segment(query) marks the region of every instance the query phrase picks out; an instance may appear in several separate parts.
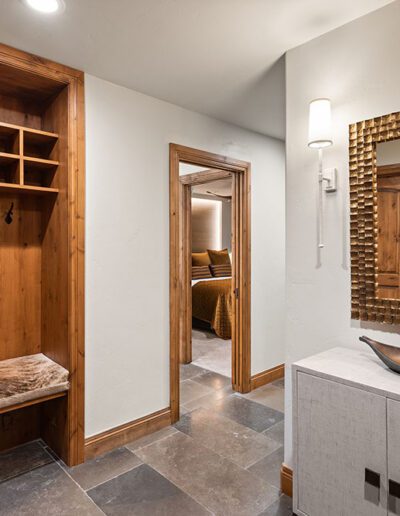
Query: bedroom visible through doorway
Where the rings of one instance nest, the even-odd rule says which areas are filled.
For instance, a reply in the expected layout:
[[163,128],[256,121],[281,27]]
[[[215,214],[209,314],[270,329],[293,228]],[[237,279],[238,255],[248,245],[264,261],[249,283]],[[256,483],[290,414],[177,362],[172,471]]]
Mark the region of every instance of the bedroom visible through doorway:
[[242,393],[250,391],[250,163],[172,144],[170,148],[170,263],[171,269],[170,284],[171,402],[172,420],[178,420],[180,400],[184,411],[188,409],[189,399],[185,382],[180,393],[180,372],[183,380],[197,370],[209,372],[211,379]]
[[[232,277],[232,244],[231,239],[232,217],[232,177],[197,185],[191,186],[191,237],[192,259],[192,364],[203,370],[210,371],[231,379],[232,359],[231,361],[232,317],[231,281]],[[188,170],[189,165],[181,164],[180,169]]]

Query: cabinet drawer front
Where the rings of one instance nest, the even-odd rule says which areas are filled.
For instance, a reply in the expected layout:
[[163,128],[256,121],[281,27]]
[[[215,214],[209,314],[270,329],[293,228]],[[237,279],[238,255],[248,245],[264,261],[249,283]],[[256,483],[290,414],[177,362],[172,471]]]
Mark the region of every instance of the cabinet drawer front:
[[331,381],[297,372],[297,493],[298,507],[305,515],[312,516],[387,516],[386,429],[386,398],[377,395]]

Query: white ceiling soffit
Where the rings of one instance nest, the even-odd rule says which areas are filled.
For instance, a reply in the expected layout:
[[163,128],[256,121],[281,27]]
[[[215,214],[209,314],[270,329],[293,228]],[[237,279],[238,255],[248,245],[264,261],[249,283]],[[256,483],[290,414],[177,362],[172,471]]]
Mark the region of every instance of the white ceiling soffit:
[[391,0],[152,0],[65,0],[66,11],[59,15],[42,15],[26,8],[20,0],[0,0],[0,40],[5,43],[83,70],[96,76],[201,113],[265,134],[284,139],[284,99],[285,95],[283,54],[288,50],[367,13],[388,4]]

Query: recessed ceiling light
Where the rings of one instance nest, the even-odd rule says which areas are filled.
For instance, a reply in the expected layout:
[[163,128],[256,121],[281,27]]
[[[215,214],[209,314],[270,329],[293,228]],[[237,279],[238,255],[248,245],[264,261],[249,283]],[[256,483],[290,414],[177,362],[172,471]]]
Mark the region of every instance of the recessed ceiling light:
[[42,13],[49,14],[56,13],[64,10],[65,5],[63,0],[22,0],[24,4],[33,9]]

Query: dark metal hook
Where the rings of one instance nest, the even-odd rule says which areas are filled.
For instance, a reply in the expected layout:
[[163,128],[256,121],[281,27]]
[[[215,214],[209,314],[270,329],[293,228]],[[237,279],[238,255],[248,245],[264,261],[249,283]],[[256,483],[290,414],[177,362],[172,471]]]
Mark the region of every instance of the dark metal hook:
[[7,224],[11,224],[13,221],[13,213],[14,203],[12,202],[10,207],[4,219],[6,223]]

